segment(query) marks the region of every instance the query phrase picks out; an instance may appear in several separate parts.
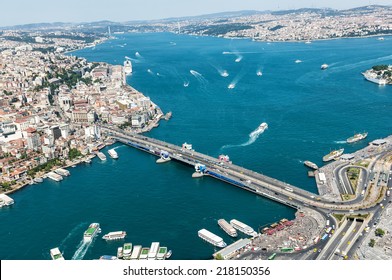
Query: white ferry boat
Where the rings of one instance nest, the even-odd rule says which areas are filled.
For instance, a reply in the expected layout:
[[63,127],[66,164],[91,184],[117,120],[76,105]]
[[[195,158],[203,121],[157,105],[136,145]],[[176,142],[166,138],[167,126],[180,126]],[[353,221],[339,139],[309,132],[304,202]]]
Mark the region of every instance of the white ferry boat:
[[253,137],[258,135],[262,133],[267,129],[268,129],[268,124],[264,122],[260,124],[258,128],[249,134],[250,137]]
[[63,256],[58,247],[52,249],[51,248],[50,253],[52,260],[65,260]]
[[232,219],[230,222],[231,225],[236,229],[244,233],[253,237],[257,236],[257,234],[254,230],[254,229],[247,225],[235,219]]
[[172,254],[172,250],[170,250],[166,253],[165,258],[165,259],[169,259],[170,258]]
[[118,259],[122,259],[123,257],[123,247],[118,247],[117,252],[117,257]]
[[110,156],[111,157],[114,159],[118,159],[118,155],[116,151],[114,149],[110,149],[109,148],[108,153]]
[[227,221],[223,219],[219,219],[218,221],[218,225],[229,235],[232,237],[236,237],[238,236],[237,232],[232,225],[230,225]]
[[140,253],[141,255],[142,248],[143,247],[139,245],[135,245],[132,252],[130,259],[132,260],[136,260],[139,259]]
[[142,248],[139,256],[139,260],[147,260],[149,252],[149,248],[145,247],[143,248]]
[[132,251],[132,243],[125,243],[123,246],[123,259],[130,259]]
[[222,238],[205,229],[202,229],[198,231],[198,236],[202,239],[206,241],[215,246],[222,248],[226,247],[227,245],[223,240]]
[[326,162],[333,160],[337,160],[343,153],[344,151],[343,147],[342,149],[336,150],[333,151],[323,157],[323,161]]
[[110,232],[106,234],[102,237],[102,239],[107,240],[113,240],[124,239],[126,236],[126,232],[124,231],[116,231],[114,232]]
[[105,161],[107,159],[106,155],[101,152],[97,152],[97,156],[101,159],[99,160]]
[[70,174],[71,173],[67,170],[62,168],[59,168],[54,171],[54,172],[62,176],[69,176]]
[[346,140],[348,144],[349,143],[352,143],[357,142],[366,138],[368,134],[369,133],[365,132],[363,133],[355,134],[355,135],[351,137]]
[[299,64],[297,63],[302,63],[302,60],[297,59],[296,61],[295,59],[295,63],[296,63]]
[[229,75],[229,74],[225,69],[221,74],[222,77],[228,77]]
[[5,206],[9,206],[14,204],[14,200],[5,194],[0,194],[0,208],[4,207]]
[[156,258],[159,248],[160,243],[158,242],[152,242],[151,245],[148,255],[148,259],[150,260],[152,259],[156,259]]
[[132,68],[132,64],[129,58],[126,58],[125,62],[124,60],[124,72],[126,75],[130,75],[131,74],[133,70]]
[[315,170],[319,169],[318,168],[318,166],[314,163],[310,161],[304,161],[304,165]]
[[84,233],[84,239],[83,237],[84,242],[91,242],[96,235],[101,232],[100,226],[99,223],[92,223]]
[[232,83],[228,85],[228,89],[234,89],[235,88],[235,84],[233,83]]
[[159,247],[158,254],[157,252],[156,259],[159,260],[164,260],[167,254],[167,247]]
[[321,70],[324,70],[328,68],[330,66],[327,64],[322,64],[321,66]]
[[63,181],[63,177],[61,175],[57,174],[54,172],[49,172],[47,175],[47,177],[57,182],[61,181],[62,179]]
[[39,177],[35,178],[32,180],[36,183],[42,183],[43,181],[43,179]]

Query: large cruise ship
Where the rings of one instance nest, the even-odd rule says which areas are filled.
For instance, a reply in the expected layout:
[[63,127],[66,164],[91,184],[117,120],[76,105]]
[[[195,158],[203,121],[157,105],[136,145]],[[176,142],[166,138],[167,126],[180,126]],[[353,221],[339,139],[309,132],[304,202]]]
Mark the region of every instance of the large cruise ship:
[[237,232],[232,225],[230,225],[227,221],[223,219],[219,219],[218,221],[218,225],[229,235],[232,237],[236,237],[238,236]]
[[268,124],[264,122],[260,124],[259,127],[249,134],[250,137],[256,136],[262,133],[268,128]]
[[109,233],[104,235],[102,238],[102,239],[107,240],[115,240],[122,239],[126,237],[126,232],[124,231],[117,231],[113,232],[109,232]]
[[125,62],[124,60],[124,72],[126,75],[130,75],[131,74],[133,70],[132,68],[132,64],[129,58],[126,58]]
[[333,160],[339,159],[338,158],[343,154],[344,150],[343,147],[342,149],[336,150],[333,151],[323,157],[323,161],[326,162]]
[[118,159],[118,155],[116,151],[114,149],[110,149],[109,148],[108,153],[110,156],[111,157],[114,159]]
[[91,242],[96,235],[101,232],[100,226],[99,223],[91,223],[89,227],[84,233],[84,242]]
[[257,234],[254,230],[254,229],[247,225],[235,219],[232,219],[230,222],[231,225],[236,229],[244,233],[253,237],[257,236]]
[[362,73],[365,79],[371,82],[375,83],[379,85],[386,85],[387,81],[385,79],[381,78],[379,78],[377,74],[373,72],[369,71],[365,71],[367,72]]
[[227,245],[223,240],[222,238],[205,229],[202,229],[198,231],[198,236],[202,239],[206,241],[215,246],[222,248],[226,247]]
[[353,143],[361,140],[366,138],[368,134],[369,133],[365,132],[363,133],[355,134],[355,135],[351,137],[346,140],[348,144],[349,143]]
[[52,260],[65,260],[63,256],[58,247],[52,249],[51,248],[50,253]]

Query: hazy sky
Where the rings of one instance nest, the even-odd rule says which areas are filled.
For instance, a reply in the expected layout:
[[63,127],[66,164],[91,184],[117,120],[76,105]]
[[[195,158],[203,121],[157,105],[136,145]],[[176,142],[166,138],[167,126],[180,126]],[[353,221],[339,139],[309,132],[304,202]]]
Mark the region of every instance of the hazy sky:
[[146,19],[158,19],[170,17],[174,17],[198,15],[218,12],[244,10],[271,10],[294,9],[306,7],[326,7],[342,9],[367,5],[371,4],[392,5],[392,0],[192,0],[110,0],[106,1],[98,0],[66,0],[62,1],[50,0],[2,0],[0,5],[1,11],[0,22],[0,26],[5,26],[21,24],[59,21],[64,22],[84,22],[104,20],[118,21],[122,21]]

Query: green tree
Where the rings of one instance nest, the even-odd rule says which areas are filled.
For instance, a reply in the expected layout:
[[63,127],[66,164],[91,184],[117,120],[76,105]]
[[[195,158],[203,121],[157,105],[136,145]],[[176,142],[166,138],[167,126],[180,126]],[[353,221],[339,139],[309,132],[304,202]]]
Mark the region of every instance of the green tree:
[[385,231],[380,228],[377,228],[375,231],[375,235],[381,237],[385,234]]
[[221,254],[217,254],[215,257],[216,260],[224,260],[224,259]]

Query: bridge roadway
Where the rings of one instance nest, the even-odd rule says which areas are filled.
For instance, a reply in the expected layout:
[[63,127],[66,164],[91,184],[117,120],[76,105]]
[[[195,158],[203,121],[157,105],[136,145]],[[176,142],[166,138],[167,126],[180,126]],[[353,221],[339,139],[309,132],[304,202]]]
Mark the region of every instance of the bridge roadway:
[[315,194],[278,180],[233,164],[221,164],[217,159],[193,150],[187,150],[175,145],[145,136],[133,133],[127,133],[122,130],[110,127],[100,126],[103,132],[108,132],[111,137],[125,144],[157,156],[160,156],[161,151],[167,151],[170,158],[189,165],[194,166],[199,163],[206,166],[208,171],[205,174],[257,194],[298,209],[304,207],[311,207],[323,211],[345,212],[352,209],[359,209],[364,210],[364,207],[359,202],[355,204],[347,204],[324,201]]

